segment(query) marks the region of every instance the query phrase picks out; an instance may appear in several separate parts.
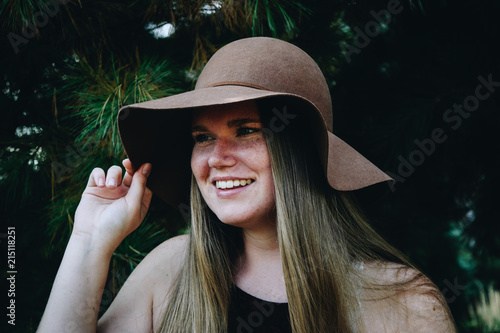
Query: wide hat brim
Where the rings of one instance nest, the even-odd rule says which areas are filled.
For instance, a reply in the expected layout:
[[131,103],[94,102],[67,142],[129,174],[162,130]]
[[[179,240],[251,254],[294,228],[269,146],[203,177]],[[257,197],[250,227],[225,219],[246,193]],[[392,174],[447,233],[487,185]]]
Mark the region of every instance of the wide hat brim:
[[152,171],[148,179],[147,185],[157,196],[174,207],[189,203],[189,194],[191,174],[190,161],[192,146],[190,117],[192,109],[277,97],[289,99],[290,102],[303,103],[310,106],[310,117],[318,150],[328,183],[334,188],[341,191],[349,191],[361,189],[377,183],[392,181],[392,179],[357,151],[327,129],[320,112],[312,102],[300,96],[288,93],[270,91],[243,86],[229,84],[212,87],[202,88],[172,96],[146,102],[125,106],[120,111],[118,117],[119,132],[125,151],[135,170],[145,163],[153,163]]

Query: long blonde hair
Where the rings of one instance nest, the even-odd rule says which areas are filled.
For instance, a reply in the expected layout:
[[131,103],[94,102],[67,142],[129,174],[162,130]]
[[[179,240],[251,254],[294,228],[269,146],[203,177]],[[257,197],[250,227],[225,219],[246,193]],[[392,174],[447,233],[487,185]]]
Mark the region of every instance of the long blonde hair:
[[[390,245],[372,229],[350,195],[332,189],[327,182],[312,141],[311,131],[304,126],[308,121],[299,109],[295,111],[301,118],[294,119],[282,132],[269,132],[266,137],[275,187],[275,210],[279,243],[288,301],[292,332],[356,332],[362,327],[359,289],[369,287],[392,292],[423,275],[413,276],[411,280],[388,286],[379,286],[369,281],[360,272],[359,266],[368,261],[389,261],[397,263],[404,267],[412,267],[402,254]],[[205,204],[193,176],[191,187],[191,225],[188,250],[185,263],[170,293],[166,310],[158,332],[210,332],[221,333],[227,330],[229,304],[234,273],[234,264],[242,249],[241,229],[221,223]],[[274,100],[259,103],[259,108],[264,125],[273,117],[269,111],[280,101]]]

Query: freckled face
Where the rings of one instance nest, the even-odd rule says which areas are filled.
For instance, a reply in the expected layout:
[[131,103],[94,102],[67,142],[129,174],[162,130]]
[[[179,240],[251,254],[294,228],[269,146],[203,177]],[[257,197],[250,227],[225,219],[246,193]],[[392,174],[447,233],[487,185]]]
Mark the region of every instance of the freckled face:
[[192,154],[191,163],[192,170],[204,199],[210,208],[222,222],[240,227],[253,226],[258,223],[267,221],[274,215],[270,214],[275,205],[274,187],[269,155],[266,142],[262,132],[262,124],[254,101],[229,105],[217,106],[193,112],[192,132],[195,143]]

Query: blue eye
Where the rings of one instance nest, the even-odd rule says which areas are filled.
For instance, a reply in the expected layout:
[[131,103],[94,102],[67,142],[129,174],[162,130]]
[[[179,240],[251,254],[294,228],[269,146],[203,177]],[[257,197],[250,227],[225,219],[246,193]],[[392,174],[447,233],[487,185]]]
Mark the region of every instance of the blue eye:
[[211,138],[208,135],[204,134],[195,134],[197,135],[193,135],[194,142],[197,143],[202,143],[207,141]]
[[261,129],[246,127],[240,127],[242,128],[238,128],[237,133],[238,136],[243,136],[259,132],[260,130]]

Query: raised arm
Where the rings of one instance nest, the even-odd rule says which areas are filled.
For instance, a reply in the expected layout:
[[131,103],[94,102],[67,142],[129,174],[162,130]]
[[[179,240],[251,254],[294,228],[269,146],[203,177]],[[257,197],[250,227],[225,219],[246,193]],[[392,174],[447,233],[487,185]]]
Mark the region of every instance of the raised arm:
[[124,238],[139,226],[146,214],[153,194],[146,187],[146,181],[151,169],[151,164],[144,164],[134,174],[130,161],[126,159],[123,164],[127,170],[122,182],[122,171],[120,167],[116,166],[111,167],[106,174],[99,168],[94,169],[89,178],[88,183],[76,212],[74,227],[61,264],[59,269],[43,316],[37,332],[96,332],[98,313],[112,253]]

